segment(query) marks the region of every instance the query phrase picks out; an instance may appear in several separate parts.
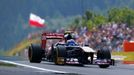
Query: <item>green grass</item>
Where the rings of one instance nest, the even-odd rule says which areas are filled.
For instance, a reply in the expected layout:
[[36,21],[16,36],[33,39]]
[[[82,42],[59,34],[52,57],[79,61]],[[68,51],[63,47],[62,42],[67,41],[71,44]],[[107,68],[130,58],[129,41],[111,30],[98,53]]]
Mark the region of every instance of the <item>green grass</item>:
[[16,67],[17,65],[6,63],[0,62],[0,66],[12,67]]
[[112,52],[112,55],[116,55],[125,56],[127,57],[123,60],[128,61],[134,61],[134,52]]

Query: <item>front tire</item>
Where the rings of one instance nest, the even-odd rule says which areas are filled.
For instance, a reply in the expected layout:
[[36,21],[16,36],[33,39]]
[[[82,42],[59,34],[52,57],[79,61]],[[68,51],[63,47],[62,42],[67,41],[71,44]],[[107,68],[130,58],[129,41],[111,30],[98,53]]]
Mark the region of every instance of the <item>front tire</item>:
[[[99,50],[97,53],[97,59],[102,60],[111,60],[111,54],[109,50]],[[101,68],[108,68],[110,66],[110,62],[109,64],[99,64],[98,66]]]

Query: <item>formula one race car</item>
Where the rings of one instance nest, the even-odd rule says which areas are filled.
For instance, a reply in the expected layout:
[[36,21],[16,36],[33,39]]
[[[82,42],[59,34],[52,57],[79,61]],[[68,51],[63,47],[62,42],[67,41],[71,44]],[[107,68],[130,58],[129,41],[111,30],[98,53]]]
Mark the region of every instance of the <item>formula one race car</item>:
[[[41,45],[39,46],[31,44],[31,46],[29,46],[28,54],[29,60],[30,62],[35,63],[40,63],[42,60],[42,58],[45,58],[46,60],[54,62],[57,65],[74,64],[78,64],[82,65],[87,64],[92,64],[90,65],[94,64],[99,65],[100,68],[106,68],[110,66],[110,65],[114,65],[114,61],[115,60],[111,59],[111,54],[109,50],[100,50],[96,51],[91,48],[87,46],[81,46],[77,44],[76,43],[71,41],[71,43],[67,42],[68,39],[66,38],[65,37],[66,34],[53,33],[43,33],[41,38],[42,42],[41,40]],[[50,44],[50,42],[48,42],[48,40],[53,40],[55,39],[59,40],[57,42],[53,42],[51,41],[51,47],[50,45],[49,46],[46,44],[48,43]],[[69,34],[67,33],[69,36],[70,34],[69,32]],[[47,46],[49,47],[47,49]]]

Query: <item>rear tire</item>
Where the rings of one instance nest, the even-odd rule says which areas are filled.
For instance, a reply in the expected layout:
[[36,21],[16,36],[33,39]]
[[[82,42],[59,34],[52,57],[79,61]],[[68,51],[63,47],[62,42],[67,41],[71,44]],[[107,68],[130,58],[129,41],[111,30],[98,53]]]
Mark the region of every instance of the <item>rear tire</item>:
[[43,55],[43,51],[40,46],[34,45],[31,44],[31,45],[28,50],[28,54],[29,60],[31,63],[40,63],[42,59]]

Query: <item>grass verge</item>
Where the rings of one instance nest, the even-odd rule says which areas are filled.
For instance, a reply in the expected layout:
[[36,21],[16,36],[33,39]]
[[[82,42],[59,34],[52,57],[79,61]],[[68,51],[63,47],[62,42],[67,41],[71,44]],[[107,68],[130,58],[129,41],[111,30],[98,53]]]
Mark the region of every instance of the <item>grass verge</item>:
[[0,66],[12,67],[16,67],[17,65],[7,63],[1,62],[0,61]]

